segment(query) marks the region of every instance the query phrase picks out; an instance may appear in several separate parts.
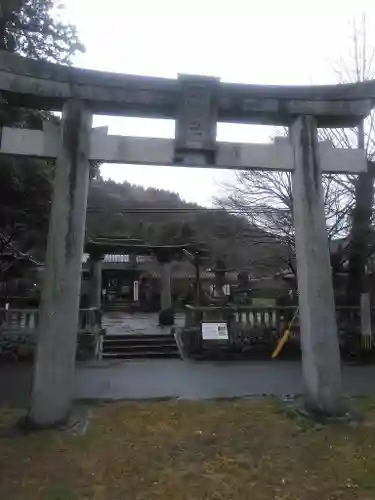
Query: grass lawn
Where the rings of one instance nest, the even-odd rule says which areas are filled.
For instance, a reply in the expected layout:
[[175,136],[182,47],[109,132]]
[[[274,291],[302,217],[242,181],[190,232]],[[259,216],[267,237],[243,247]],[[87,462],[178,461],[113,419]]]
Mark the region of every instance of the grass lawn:
[[[56,432],[0,440],[0,500],[7,500],[190,500],[207,499],[302,500],[375,499],[375,424],[375,405],[365,401],[368,424],[355,427],[344,424],[338,424],[315,428],[301,425],[286,414],[275,399],[237,401],[116,403],[93,407],[89,428],[86,435],[78,437]],[[0,422],[4,424],[16,416],[14,410],[1,410]]]

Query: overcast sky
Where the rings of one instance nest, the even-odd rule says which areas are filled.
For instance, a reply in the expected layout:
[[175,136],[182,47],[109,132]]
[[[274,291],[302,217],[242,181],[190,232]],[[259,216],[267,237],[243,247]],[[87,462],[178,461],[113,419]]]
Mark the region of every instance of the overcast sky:
[[[175,78],[180,73],[214,75],[228,82],[271,84],[314,84],[336,83],[337,77],[332,69],[332,64],[340,60],[350,61],[351,36],[353,19],[366,12],[369,31],[374,32],[374,43],[368,43],[375,47],[375,0],[369,0],[264,0],[260,1],[240,0],[109,0],[103,2],[88,0],[64,0],[66,7],[63,16],[77,26],[87,52],[75,58],[75,65],[92,69]],[[176,191],[186,200],[208,205],[223,181],[229,180],[231,173],[216,170],[120,165],[102,165],[102,175],[107,178]],[[174,123],[170,121],[107,117],[95,117],[95,125],[109,125],[110,134],[164,137],[174,137]],[[272,127],[261,127],[218,124],[218,140],[242,142],[264,142],[274,135]]]

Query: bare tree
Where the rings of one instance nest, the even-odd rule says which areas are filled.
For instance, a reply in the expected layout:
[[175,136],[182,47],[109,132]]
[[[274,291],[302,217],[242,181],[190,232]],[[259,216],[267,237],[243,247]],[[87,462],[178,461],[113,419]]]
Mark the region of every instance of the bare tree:
[[[360,301],[360,295],[367,290],[366,269],[369,254],[374,187],[375,169],[374,161],[375,153],[375,136],[374,132],[375,118],[374,110],[369,117],[355,129],[348,129],[325,130],[321,133],[332,140],[339,147],[358,148],[365,150],[368,161],[368,171],[360,174],[356,177],[348,176],[344,182],[350,196],[354,196],[354,207],[352,213],[352,223],[350,233],[350,243],[348,249],[349,266],[348,264],[347,302],[352,305],[358,305]],[[358,20],[353,20],[351,51],[348,59],[342,59],[333,67],[340,83],[352,83],[375,79],[375,45],[368,40],[368,24],[365,14]]]
[[[375,137],[374,133],[375,116],[373,112],[363,125],[357,129],[319,129],[319,140],[329,140],[337,147],[352,148],[361,147],[366,150],[370,170],[358,176],[334,175],[323,175],[324,202],[328,237],[330,239],[351,235],[349,250],[349,269],[348,292],[356,296],[359,301],[359,290],[364,288],[365,265],[368,254],[368,239],[373,199],[374,168],[372,162],[375,156]],[[294,251],[293,203],[292,192],[292,174],[283,172],[263,171],[250,170],[236,173],[233,180],[224,186],[224,195],[215,201],[226,209],[236,209],[250,220],[253,224],[275,236],[279,241],[289,246],[292,255]],[[348,61],[342,59],[333,67],[340,83],[347,83],[373,79],[375,75],[375,47],[369,51],[365,15],[359,23],[353,22],[352,49]]]
[[[289,264],[291,262],[295,247],[294,238],[293,213],[292,176],[290,172],[281,172],[250,170],[236,173],[232,182],[228,183],[224,186],[225,195],[215,201],[221,206],[227,209],[234,210],[247,218],[253,225],[267,233],[281,243],[289,247]],[[329,239],[344,235],[348,232],[352,204],[348,196],[345,179],[338,175],[323,175],[323,181],[326,221]]]

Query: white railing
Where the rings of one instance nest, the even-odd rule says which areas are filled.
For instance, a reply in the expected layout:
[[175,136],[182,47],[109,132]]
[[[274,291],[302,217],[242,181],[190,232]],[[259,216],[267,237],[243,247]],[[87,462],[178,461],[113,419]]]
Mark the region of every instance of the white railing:
[[[0,343],[2,339],[12,339],[16,343],[20,339],[25,343],[25,338],[29,337],[31,345],[35,343],[35,337],[39,321],[39,309],[0,309]],[[80,309],[79,314],[78,329],[79,339],[81,335],[95,335],[95,356],[100,359],[101,358],[102,344],[101,311],[95,308],[89,308],[85,309]]]
[[10,331],[24,333],[28,330],[31,334],[36,330],[39,320],[39,313],[37,309],[11,309],[7,310],[3,309],[4,310],[0,310],[0,331]]

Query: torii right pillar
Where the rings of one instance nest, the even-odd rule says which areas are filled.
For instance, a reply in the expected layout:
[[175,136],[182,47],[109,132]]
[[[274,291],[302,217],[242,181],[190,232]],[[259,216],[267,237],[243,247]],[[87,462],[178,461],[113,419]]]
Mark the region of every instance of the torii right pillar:
[[299,298],[302,359],[302,368],[305,387],[305,406],[313,412],[335,416],[343,413],[343,405],[341,379],[341,368],[331,269],[322,190],[321,173],[317,136],[317,124],[314,116],[307,115],[296,118],[289,130],[294,154],[293,191],[295,237],[297,264],[297,274]]

